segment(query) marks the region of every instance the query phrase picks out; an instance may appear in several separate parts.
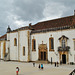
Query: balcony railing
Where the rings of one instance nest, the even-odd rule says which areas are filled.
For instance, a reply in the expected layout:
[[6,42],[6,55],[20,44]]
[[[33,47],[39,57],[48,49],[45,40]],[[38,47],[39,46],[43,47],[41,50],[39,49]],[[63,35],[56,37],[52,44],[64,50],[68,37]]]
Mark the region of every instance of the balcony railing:
[[75,75],[75,69],[69,74],[70,75]]
[[64,47],[64,48],[60,46],[58,47],[58,51],[69,51],[70,47],[68,46]]

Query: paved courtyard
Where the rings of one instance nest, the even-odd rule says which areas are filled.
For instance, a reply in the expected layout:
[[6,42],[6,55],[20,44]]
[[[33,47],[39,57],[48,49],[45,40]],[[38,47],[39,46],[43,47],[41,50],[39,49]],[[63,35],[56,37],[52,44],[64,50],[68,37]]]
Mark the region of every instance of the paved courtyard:
[[44,64],[44,69],[42,70],[38,69],[38,65],[40,64],[36,63],[35,66],[34,68],[32,63],[28,63],[14,62],[10,61],[8,62],[0,61],[0,75],[16,75],[16,67],[18,66],[20,68],[19,75],[69,75],[70,72],[74,69],[75,69],[75,65],[62,65],[58,67],[54,67],[54,63],[53,65],[49,64]]

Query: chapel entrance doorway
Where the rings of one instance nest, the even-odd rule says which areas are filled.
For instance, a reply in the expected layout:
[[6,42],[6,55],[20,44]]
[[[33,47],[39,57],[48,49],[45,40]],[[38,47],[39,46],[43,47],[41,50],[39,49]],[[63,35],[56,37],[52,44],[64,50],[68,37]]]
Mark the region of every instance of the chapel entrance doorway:
[[46,61],[47,59],[47,45],[45,44],[40,44],[38,50],[39,48],[39,60],[41,60]]
[[65,64],[69,63],[69,55],[67,51],[64,52],[62,51],[63,52],[59,51],[59,57],[60,63]]
[[62,63],[65,64],[66,64],[66,55],[64,53],[62,56]]
[[41,59],[39,60],[46,60],[46,52],[41,52]]

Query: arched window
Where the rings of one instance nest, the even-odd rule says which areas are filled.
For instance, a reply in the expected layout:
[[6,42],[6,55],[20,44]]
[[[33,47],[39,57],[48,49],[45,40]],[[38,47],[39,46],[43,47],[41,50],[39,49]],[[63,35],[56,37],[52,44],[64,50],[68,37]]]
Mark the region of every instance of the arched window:
[[34,39],[32,39],[32,51],[36,51],[36,40]]
[[51,38],[49,38],[49,49],[50,51],[54,51],[54,40],[51,36]]
[[23,56],[25,56],[25,47],[23,47]]
[[14,46],[17,46],[17,40],[18,39],[14,38]]

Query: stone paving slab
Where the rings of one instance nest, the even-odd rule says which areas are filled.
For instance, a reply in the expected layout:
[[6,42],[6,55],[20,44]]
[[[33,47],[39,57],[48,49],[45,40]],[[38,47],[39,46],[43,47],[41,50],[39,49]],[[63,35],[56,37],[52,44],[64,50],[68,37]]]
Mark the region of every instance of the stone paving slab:
[[48,64],[44,64],[44,69],[42,70],[38,69],[38,65],[40,64],[36,63],[35,66],[36,67],[33,67],[33,63],[28,63],[14,62],[10,62],[12,61],[8,62],[0,61],[0,75],[16,75],[16,67],[18,66],[20,68],[19,75],[69,75],[70,72],[74,69],[75,69],[75,65],[62,65],[58,67],[54,67],[54,65]]

